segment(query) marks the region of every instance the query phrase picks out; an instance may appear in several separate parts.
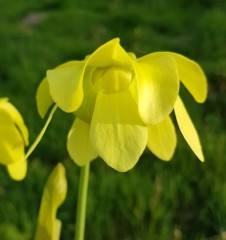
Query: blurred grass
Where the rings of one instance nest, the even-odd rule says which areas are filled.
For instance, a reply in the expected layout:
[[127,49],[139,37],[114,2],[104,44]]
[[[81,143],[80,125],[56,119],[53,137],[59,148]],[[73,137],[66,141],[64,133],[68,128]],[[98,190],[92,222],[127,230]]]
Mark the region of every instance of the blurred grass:
[[[86,239],[158,240],[173,239],[193,240],[222,239],[226,231],[226,158],[225,106],[226,78],[226,2],[221,0],[211,1],[180,0],[127,1],[117,0],[109,2],[98,0],[91,1],[53,0],[25,1],[0,0],[0,96],[7,96],[23,115],[30,130],[30,142],[32,143],[43,124],[37,113],[35,105],[35,91],[46,70],[54,67],[62,62],[74,59],[80,59],[111,38],[120,37],[122,45],[129,51],[134,51],[138,57],[153,51],[169,50],[181,53],[199,62],[207,74],[209,85],[209,93],[207,102],[199,107],[183,89],[181,91],[201,138],[206,158],[206,163],[200,163],[193,154],[178,131],[178,146],[174,159],[168,163],[161,162],[148,152],[143,155],[136,168],[125,174],[118,173],[107,167],[100,159],[92,162],[87,215],[87,232]],[[59,217],[63,222],[62,239],[73,239],[76,199],[79,168],[68,157],[65,147],[65,140],[74,117],[58,111],[43,140],[30,158],[28,175],[22,183],[16,183],[9,179],[4,168],[0,168],[0,235],[2,240],[32,239],[42,190],[48,175],[56,162],[62,161],[67,169],[69,188],[68,198],[59,211]]]

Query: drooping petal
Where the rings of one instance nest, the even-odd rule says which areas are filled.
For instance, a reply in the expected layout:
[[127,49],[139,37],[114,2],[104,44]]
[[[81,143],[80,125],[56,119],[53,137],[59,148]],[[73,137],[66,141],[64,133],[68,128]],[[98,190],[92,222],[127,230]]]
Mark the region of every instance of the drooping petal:
[[86,61],[75,61],[64,64],[61,66],[52,70],[47,71],[47,81],[48,79],[50,93],[53,99],[56,103],[63,111],[68,112],[73,112],[77,110],[81,104],[83,99],[83,77]]
[[84,166],[85,165],[89,162],[94,159],[98,156],[92,145],[90,141],[90,124],[87,123],[78,118],[76,118],[70,131],[69,132],[67,142],[67,148],[70,155],[74,162],[80,166]]
[[175,130],[174,126],[170,117],[167,117],[166,119],[159,123],[155,125],[149,125],[148,128],[148,140],[147,144],[148,148],[152,151],[152,153],[162,160],[166,160],[167,161],[171,159],[174,153],[176,146],[177,142]]
[[8,119],[6,122],[1,122],[4,121],[4,118],[1,116],[0,124],[4,124],[3,125],[11,123],[16,125],[19,130],[20,133],[23,138],[25,146],[26,144],[27,146],[29,142],[28,137],[28,130],[25,124],[24,123],[23,119],[21,115],[17,109],[6,99],[6,101],[1,101],[0,108],[0,112],[5,115],[6,113],[9,117],[10,115],[11,120]]
[[56,218],[56,214],[59,207],[64,201],[66,197],[67,191],[67,182],[65,174],[65,170],[64,166],[59,162],[51,173],[48,179],[43,192],[39,213],[37,226],[35,236],[35,240],[39,240],[43,239],[48,240],[60,240],[61,225],[61,221]]
[[99,92],[97,96],[94,112],[91,124],[90,135],[92,144],[99,155],[109,166],[119,171],[124,172],[134,167],[134,166],[145,149],[147,143],[148,131],[147,127],[143,125],[138,113],[137,107],[129,91],[112,94],[106,94]]
[[204,158],[201,145],[200,142],[199,137],[193,124],[193,122],[192,122],[180,97],[179,96],[176,102],[175,107],[176,108],[174,108],[177,121],[181,132],[188,144],[191,148],[192,150],[201,161],[204,161]]
[[11,178],[17,181],[20,181],[24,179],[26,175],[27,171],[27,161],[25,160],[21,160],[23,161],[19,161],[12,164],[7,165],[7,169],[9,174]]
[[50,94],[48,80],[47,82],[47,78],[44,78],[40,84],[37,90],[36,97],[37,108],[39,115],[43,118],[44,118],[50,107],[54,102]]
[[28,142],[28,132],[26,127],[20,114],[13,105],[9,103],[6,101],[1,101],[0,104],[0,159],[0,163],[6,165],[14,163],[19,161],[23,159],[24,157],[24,150],[25,144],[29,143]]
[[172,111],[178,94],[179,88],[179,82],[176,64],[174,60],[171,57],[166,56],[154,59],[148,63],[140,60],[135,66],[138,74],[138,107],[141,118],[146,124],[155,124],[161,122]]
[[171,52],[158,52],[154,53],[151,53],[139,59],[147,62],[151,61],[150,62],[154,59],[159,57],[168,55],[174,58],[177,64],[178,71],[180,79],[185,86],[197,102],[201,103],[205,101],[207,96],[207,81],[204,73],[200,66],[195,62],[179,54]]
[[[18,133],[16,129],[10,128],[12,129],[3,129],[1,126],[0,131],[0,139],[1,137],[0,146],[0,163],[4,165],[12,164],[23,159],[24,157],[24,145],[23,140]],[[10,134],[11,136],[8,135]]]

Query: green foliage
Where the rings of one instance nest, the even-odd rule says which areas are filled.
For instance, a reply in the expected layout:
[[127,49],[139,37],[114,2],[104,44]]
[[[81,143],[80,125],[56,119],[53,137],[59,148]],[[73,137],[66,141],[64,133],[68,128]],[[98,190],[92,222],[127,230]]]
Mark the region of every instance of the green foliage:
[[[125,174],[118,173],[107,167],[102,161],[96,160],[91,165],[91,171],[87,215],[87,232],[86,239],[129,239],[133,240],[144,239],[176,239],[191,240],[209,239],[213,236],[221,236],[226,230],[226,183],[225,174],[226,136],[225,132],[226,48],[225,42],[226,36],[225,20],[226,2],[219,1],[155,0],[131,1],[115,0],[110,2],[97,0],[93,1],[52,0],[30,1],[21,0],[16,3],[10,1],[1,1],[0,28],[0,97],[8,96],[13,104],[20,110],[30,130],[30,142],[32,143],[43,124],[37,113],[35,106],[35,94],[38,84],[45,75],[46,69],[52,68],[65,61],[82,58],[104,42],[114,37],[120,37],[122,44],[127,50],[135,52],[138,56],[154,51],[166,50],[179,52],[200,62],[207,74],[209,81],[209,97],[204,106],[195,106],[189,96],[181,90],[187,99],[186,106],[190,105],[189,111],[200,135],[206,158],[205,164],[198,162],[179,134],[179,146],[173,160],[169,163],[161,162],[149,153],[145,153],[135,169]],[[68,198],[60,209],[59,216],[63,223],[62,239],[73,239],[73,234],[79,169],[68,157],[65,147],[66,136],[74,117],[58,111],[43,140],[30,158],[28,175],[22,183],[16,183],[9,179],[2,166],[0,170],[0,239],[32,239],[34,232],[42,190],[48,175],[56,162],[61,161],[66,165],[69,184]]]

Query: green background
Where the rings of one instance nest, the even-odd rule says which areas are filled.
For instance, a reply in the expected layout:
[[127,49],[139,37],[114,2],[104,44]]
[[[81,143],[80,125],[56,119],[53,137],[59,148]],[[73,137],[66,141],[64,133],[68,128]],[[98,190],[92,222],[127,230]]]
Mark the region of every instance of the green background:
[[[202,163],[196,158],[178,131],[178,146],[173,159],[167,163],[160,161],[147,150],[134,169],[126,173],[119,173],[111,169],[100,159],[94,161],[91,165],[91,170],[87,210],[86,239],[133,240],[158,240],[173,239],[193,240],[222,239],[226,234],[226,107],[226,0],[204,0],[200,1],[190,0],[132,0],[128,1],[124,0],[107,1],[45,0],[34,1],[28,0],[0,0],[0,97],[8,97],[23,115],[30,132],[30,144],[34,140],[44,123],[38,116],[35,103],[35,95],[37,87],[45,75],[46,70],[70,60],[81,60],[102,44],[115,37],[120,37],[122,46],[128,51],[133,51],[138,57],[154,51],[166,50],[180,53],[199,62],[207,75],[209,87],[208,100],[199,106],[182,87],[181,94],[200,136],[206,161]],[[25,240],[33,238],[42,190],[48,175],[58,161],[62,162],[66,167],[69,187],[67,199],[58,212],[58,217],[63,221],[62,240],[73,239],[75,212],[77,197],[79,169],[69,158],[65,146],[67,133],[73,121],[72,115],[58,111],[40,144],[30,157],[27,177],[21,182],[15,182],[9,178],[4,167],[0,168],[0,240]]]

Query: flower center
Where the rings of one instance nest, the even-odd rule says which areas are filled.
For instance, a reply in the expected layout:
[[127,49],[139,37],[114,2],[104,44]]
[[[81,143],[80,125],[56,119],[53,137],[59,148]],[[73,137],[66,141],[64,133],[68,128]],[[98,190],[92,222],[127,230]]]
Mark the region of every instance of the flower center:
[[130,70],[129,72],[129,69],[113,66],[115,67],[101,68],[97,68],[93,73],[92,80],[94,87],[97,91],[102,90],[104,90],[106,94],[107,93],[113,93],[123,91],[127,89],[128,89],[132,79],[132,74]]

